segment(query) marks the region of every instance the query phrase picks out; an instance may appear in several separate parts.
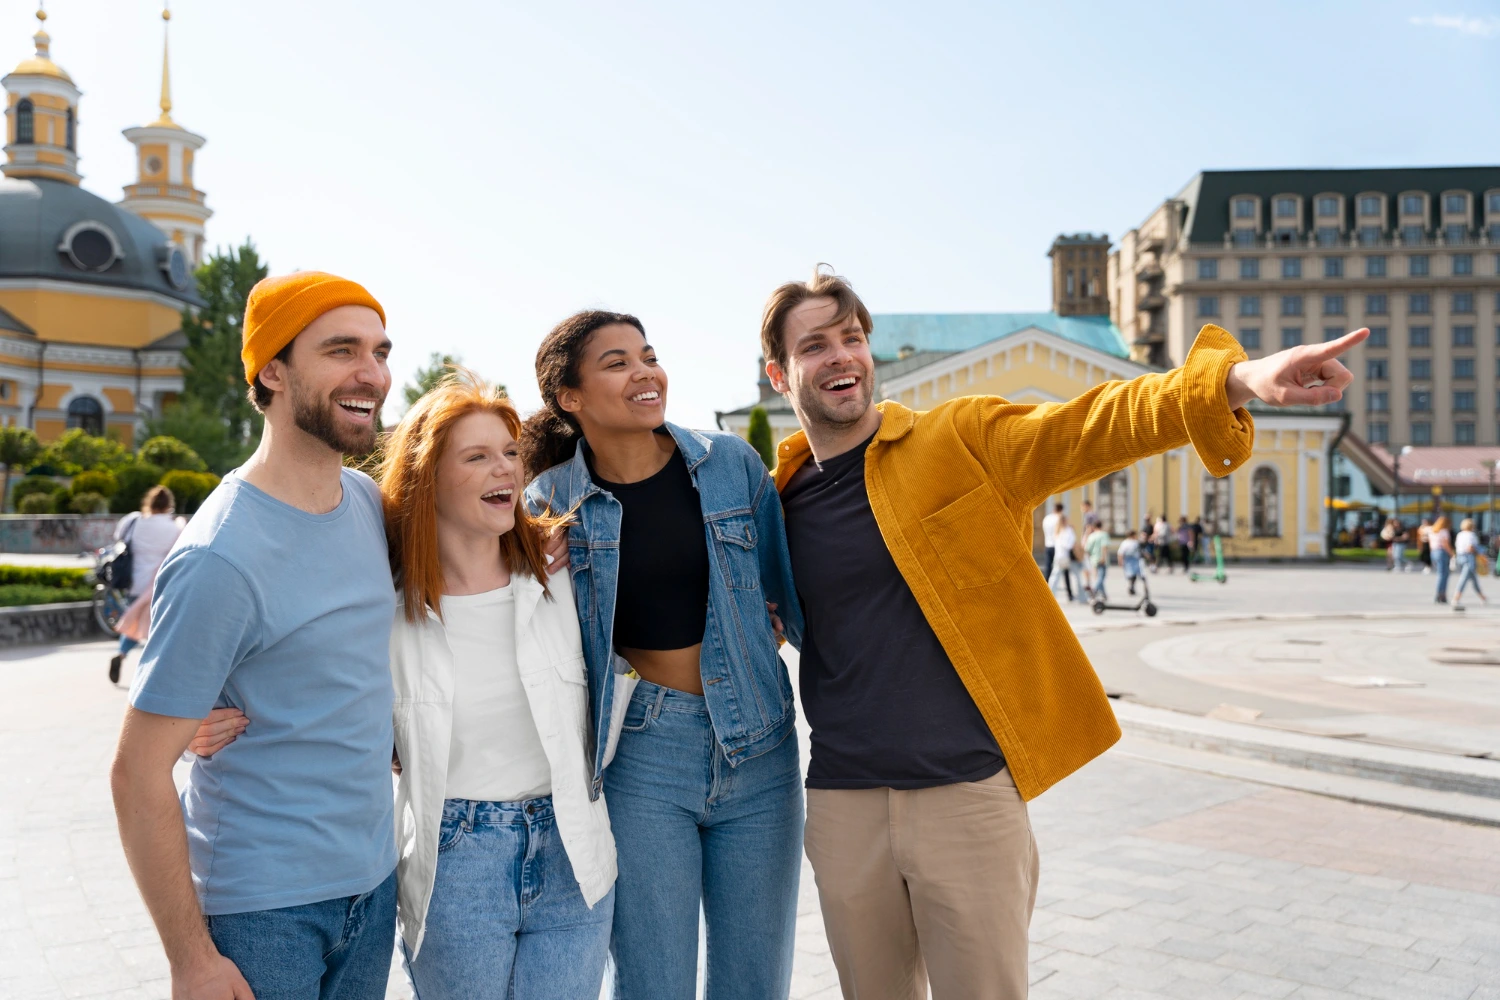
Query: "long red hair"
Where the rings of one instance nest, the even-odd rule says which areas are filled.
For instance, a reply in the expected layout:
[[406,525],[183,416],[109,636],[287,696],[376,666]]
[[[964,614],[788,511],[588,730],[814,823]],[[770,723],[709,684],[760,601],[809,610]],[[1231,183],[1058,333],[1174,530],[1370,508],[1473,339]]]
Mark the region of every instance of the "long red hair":
[[[441,600],[444,584],[437,543],[436,510],[437,470],[454,424],[469,413],[482,412],[497,415],[519,443],[523,422],[502,388],[490,386],[471,371],[453,366],[437,385],[416,401],[386,442],[379,474],[392,572],[403,594],[406,619],[414,623],[425,618],[429,611],[441,618]],[[511,572],[530,575],[542,582],[545,591],[548,574],[544,549],[545,535],[568,521],[568,517],[530,517],[518,491],[525,486],[519,464],[514,529],[500,537],[500,552]]]

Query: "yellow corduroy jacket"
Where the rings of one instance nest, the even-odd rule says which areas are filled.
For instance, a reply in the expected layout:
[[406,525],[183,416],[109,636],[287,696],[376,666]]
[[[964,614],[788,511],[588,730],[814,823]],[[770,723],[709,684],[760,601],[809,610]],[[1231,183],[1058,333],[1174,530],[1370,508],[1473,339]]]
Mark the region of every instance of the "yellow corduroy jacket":
[[[1191,443],[1211,473],[1227,476],[1249,458],[1254,440],[1250,413],[1229,408],[1224,385],[1230,366],[1247,356],[1227,331],[1211,325],[1203,327],[1181,369],[1099,385],[1063,403],[1017,404],[995,396],[962,397],[918,413],[890,400],[879,404],[883,420],[865,456],[865,476],[871,509],[894,560],[1003,752],[1017,787],[1029,801],[1117,742],[1120,730],[1101,683],[1031,556],[1032,510],[1052,495],[1092,481],[1149,456]],[[800,430],[779,444],[775,482],[780,490],[812,453]]]

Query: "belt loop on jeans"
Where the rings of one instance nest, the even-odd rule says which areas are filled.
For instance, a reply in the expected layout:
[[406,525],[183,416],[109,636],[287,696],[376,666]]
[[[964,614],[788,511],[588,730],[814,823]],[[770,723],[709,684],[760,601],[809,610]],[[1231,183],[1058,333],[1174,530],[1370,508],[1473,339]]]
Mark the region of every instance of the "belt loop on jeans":
[[659,686],[657,692],[655,702],[652,708],[652,719],[659,718],[666,695],[668,691],[667,687]]
[[466,832],[471,832],[473,831],[477,808],[479,803],[475,800],[468,800],[467,813],[464,825]]

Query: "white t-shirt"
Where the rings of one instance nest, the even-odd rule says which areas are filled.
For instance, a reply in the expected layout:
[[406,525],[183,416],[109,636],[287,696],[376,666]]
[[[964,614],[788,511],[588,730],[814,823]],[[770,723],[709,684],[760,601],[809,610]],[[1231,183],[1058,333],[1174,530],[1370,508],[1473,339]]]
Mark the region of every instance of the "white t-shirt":
[[445,797],[485,801],[516,801],[551,794],[551,771],[520,677],[517,659],[512,588],[508,586],[485,593],[461,596],[444,595],[441,600],[445,630],[454,659],[455,679],[451,735]]
[[1054,538],[1054,548],[1058,558],[1070,560],[1073,548],[1077,540],[1076,531],[1070,526],[1064,526],[1056,531]]
[[151,582],[160,566],[181,533],[184,524],[174,514],[162,513],[146,515],[137,513],[123,517],[116,527],[115,539],[123,539],[128,533],[133,560],[132,573],[132,593],[141,593]]
[[1471,530],[1462,530],[1457,535],[1454,542],[1456,554],[1469,554],[1477,551],[1478,545],[1477,534]]
[[1140,543],[1137,539],[1127,538],[1118,546],[1118,554],[1123,563],[1139,558],[1140,554]]
[[1051,513],[1044,516],[1041,522],[1044,546],[1050,548],[1054,547],[1059,516],[1057,513]]

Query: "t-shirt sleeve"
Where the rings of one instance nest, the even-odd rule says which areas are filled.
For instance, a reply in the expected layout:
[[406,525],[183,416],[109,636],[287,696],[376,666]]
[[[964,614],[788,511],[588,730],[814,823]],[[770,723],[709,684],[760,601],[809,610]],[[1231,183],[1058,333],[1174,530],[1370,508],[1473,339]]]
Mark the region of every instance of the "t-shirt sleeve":
[[150,633],[131,689],[130,705],[145,712],[180,718],[201,718],[217,704],[229,673],[255,648],[261,616],[255,594],[243,574],[227,560],[205,548],[188,548],[175,551],[162,563],[152,600]]

